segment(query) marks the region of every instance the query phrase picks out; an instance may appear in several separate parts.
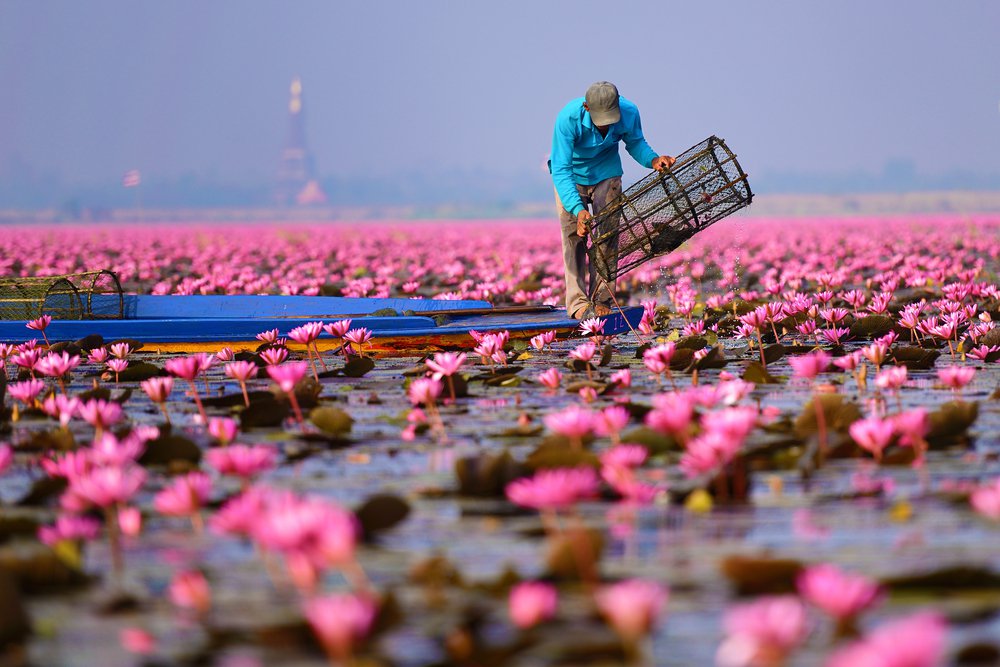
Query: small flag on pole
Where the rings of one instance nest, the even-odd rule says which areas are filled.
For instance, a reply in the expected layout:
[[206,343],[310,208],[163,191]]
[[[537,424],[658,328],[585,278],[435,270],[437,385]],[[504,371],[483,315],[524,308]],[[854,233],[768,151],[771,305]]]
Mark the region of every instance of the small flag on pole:
[[122,186],[127,188],[140,186],[141,182],[141,175],[139,170],[135,169],[126,171],[123,177]]

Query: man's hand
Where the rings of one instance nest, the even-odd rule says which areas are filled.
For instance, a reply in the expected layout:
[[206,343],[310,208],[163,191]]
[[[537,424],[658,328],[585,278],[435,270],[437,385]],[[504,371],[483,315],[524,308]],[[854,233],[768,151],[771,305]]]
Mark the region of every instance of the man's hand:
[[658,171],[663,171],[669,169],[676,161],[674,157],[668,156],[659,156],[654,158],[651,164],[652,168]]
[[588,230],[588,224],[592,217],[591,213],[586,209],[582,209],[577,215],[577,235],[580,237],[585,237]]

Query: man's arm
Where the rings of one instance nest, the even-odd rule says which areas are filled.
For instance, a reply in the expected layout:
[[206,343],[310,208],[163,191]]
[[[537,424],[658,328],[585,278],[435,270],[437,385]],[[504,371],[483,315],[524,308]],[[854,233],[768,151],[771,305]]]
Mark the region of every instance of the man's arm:
[[554,185],[563,207],[575,217],[585,208],[578,192],[572,170],[572,158],[574,139],[572,129],[564,122],[561,116],[556,120],[551,153],[551,169]]

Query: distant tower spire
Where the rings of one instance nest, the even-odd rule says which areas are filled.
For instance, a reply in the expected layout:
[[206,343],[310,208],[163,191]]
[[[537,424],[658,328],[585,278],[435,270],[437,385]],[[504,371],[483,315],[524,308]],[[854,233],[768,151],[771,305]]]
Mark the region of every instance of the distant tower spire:
[[279,204],[286,205],[298,204],[303,205],[326,203],[326,198],[315,178],[313,157],[306,144],[303,94],[303,88],[300,78],[296,76],[292,80],[290,88],[288,131],[284,148],[281,155],[277,178],[276,199]]

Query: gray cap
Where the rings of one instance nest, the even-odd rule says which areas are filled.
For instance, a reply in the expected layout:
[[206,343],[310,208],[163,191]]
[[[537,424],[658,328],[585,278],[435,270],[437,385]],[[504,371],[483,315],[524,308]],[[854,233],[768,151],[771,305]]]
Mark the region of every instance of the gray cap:
[[619,121],[621,117],[619,105],[619,94],[617,89],[612,83],[604,81],[592,84],[587,90],[585,98],[593,123],[600,126],[610,125]]

